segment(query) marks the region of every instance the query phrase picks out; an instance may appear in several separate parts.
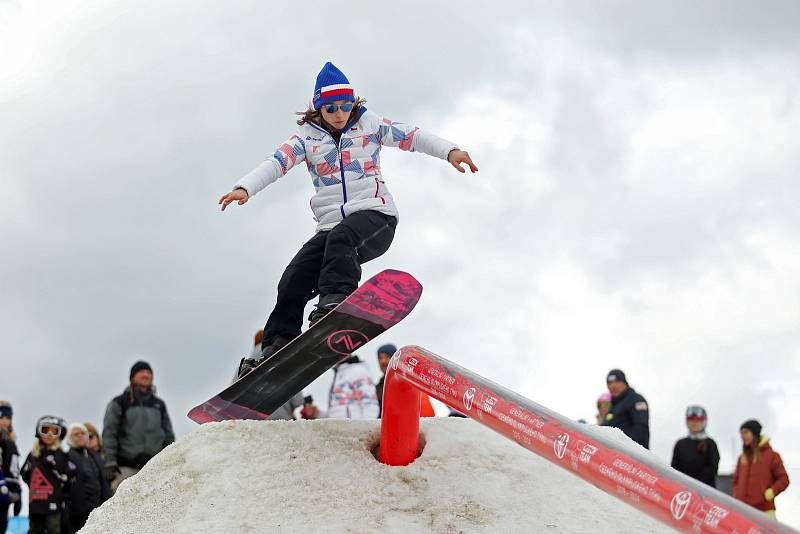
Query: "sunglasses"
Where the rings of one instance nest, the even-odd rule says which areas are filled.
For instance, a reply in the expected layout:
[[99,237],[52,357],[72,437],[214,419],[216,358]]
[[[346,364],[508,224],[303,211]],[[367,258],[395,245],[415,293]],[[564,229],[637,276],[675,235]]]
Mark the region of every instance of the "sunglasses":
[[333,104],[324,106],[325,111],[329,113],[334,113],[340,109],[344,112],[349,112],[353,109],[354,103],[346,103],[341,105]]
[[59,427],[55,426],[44,425],[39,428],[39,434],[41,435],[60,436],[61,430]]

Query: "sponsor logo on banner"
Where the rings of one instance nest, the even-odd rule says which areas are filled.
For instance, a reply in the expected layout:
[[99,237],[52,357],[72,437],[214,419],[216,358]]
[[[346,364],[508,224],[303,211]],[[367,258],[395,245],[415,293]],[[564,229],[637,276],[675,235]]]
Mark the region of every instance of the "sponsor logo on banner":
[[704,519],[704,524],[708,525],[715,528],[718,527],[720,521],[728,515],[728,511],[714,504],[707,512]]
[[466,390],[463,396],[463,402],[464,406],[467,411],[471,410],[474,401],[476,389],[474,387],[470,387],[470,388]]
[[592,457],[598,450],[598,448],[582,441],[578,441],[577,446],[579,453],[580,461],[585,464],[590,463]]
[[409,372],[412,373],[414,372],[416,366],[419,362],[420,361],[415,358],[411,357],[408,360]]
[[558,437],[554,442],[554,451],[558,459],[563,459],[564,455],[565,455],[570,438],[569,434],[565,433],[558,436]]
[[493,408],[495,405],[497,401],[497,399],[493,397],[489,396],[488,396],[484,399],[483,403],[482,408],[486,413],[491,413]]
[[393,356],[392,357],[390,361],[390,367],[396,371],[398,369],[399,363],[399,357],[397,354]]
[[672,514],[675,519],[680,521],[684,516],[692,499],[692,494],[688,491],[683,491],[674,495],[670,504],[670,509]]
[[332,351],[342,355],[348,355],[369,341],[368,336],[356,330],[341,330],[333,333],[327,339],[328,346]]

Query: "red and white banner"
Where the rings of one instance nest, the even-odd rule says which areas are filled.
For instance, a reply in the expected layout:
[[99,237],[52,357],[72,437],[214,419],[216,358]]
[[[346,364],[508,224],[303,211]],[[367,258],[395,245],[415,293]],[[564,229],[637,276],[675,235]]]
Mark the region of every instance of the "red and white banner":
[[418,456],[419,394],[420,390],[587,481],[679,531],[689,533],[718,533],[757,534],[798,533],[793,529],[769,518],[763,513],[648,457],[646,453],[616,443],[591,426],[575,422],[510,391],[420,347],[407,346],[400,349],[391,360],[384,387],[380,460],[390,465],[407,465]]

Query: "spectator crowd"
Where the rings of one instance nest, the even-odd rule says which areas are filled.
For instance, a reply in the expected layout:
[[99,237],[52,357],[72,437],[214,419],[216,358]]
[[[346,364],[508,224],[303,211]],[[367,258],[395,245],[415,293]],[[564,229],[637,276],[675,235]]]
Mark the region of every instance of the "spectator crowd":
[[[150,459],[175,440],[166,404],[156,393],[151,365],[139,360],[131,367],[128,382],[121,394],[111,399],[106,408],[102,433],[90,422],[68,423],[58,416],[44,415],[36,423],[34,445],[23,461],[16,445],[12,405],[0,400],[0,534],[5,534],[9,512],[18,515],[22,508],[21,480],[28,485],[28,504],[31,534],[70,534],[78,531],[86,522],[91,511],[110,498],[124,480],[138,473]],[[268,419],[316,419],[322,417],[360,419],[380,418],[386,369],[397,347],[388,343],[377,350],[377,360],[382,376],[377,383],[373,382],[369,366],[354,354],[335,366],[326,415],[315,405],[312,397],[299,392]],[[788,488],[789,479],[780,456],[772,447],[759,422],[751,419],[742,423],[739,430],[742,447],[734,472],[732,495],[775,518],[775,497]],[[644,448],[649,448],[649,406],[644,396],[629,385],[627,377],[621,369],[613,369],[606,376],[607,390],[597,400],[597,423],[602,426],[616,427]],[[685,412],[687,435],[675,443],[671,463],[672,468],[715,488],[720,457],[716,442],[706,432],[708,416],[704,406],[690,405]],[[420,416],[435,416],[429,397],[423,395]],[[254,340],[254,354],[260,351],[264,331],[258,331]],[[451,409],[450,416],[464,416]]]

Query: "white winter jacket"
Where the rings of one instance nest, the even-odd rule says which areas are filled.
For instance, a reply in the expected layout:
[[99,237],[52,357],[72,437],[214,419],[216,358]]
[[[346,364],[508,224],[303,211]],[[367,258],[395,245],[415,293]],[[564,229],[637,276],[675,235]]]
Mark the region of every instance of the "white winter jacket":
[[370,373],[370,369],[366,363],[359,361],[353,363],[341,363],[335,369],[335,374],[329,397],[329,407],[327,417],[332,418],[365,419],[376,419],[379,414],[379,405],[375,385]]
[[295,165],[304,161],[311,175],[316,191],[310,202],[314,217],[318,223],[317,232],[331,229],[347,215],[358,211],[371,210],[397,217],[398,213],[381,171],[380,154],[382,146],[391,146],[410,151],[418,151],[446,160],[450,151],[457,148],[455,144],[423,130],[384,118],[362,107],[359,116],[345,127],[338,144],[326,130],[312,122],[304,124],[264,162],[237,182],[233,188],[244,188],[251,197],[285,174]]

